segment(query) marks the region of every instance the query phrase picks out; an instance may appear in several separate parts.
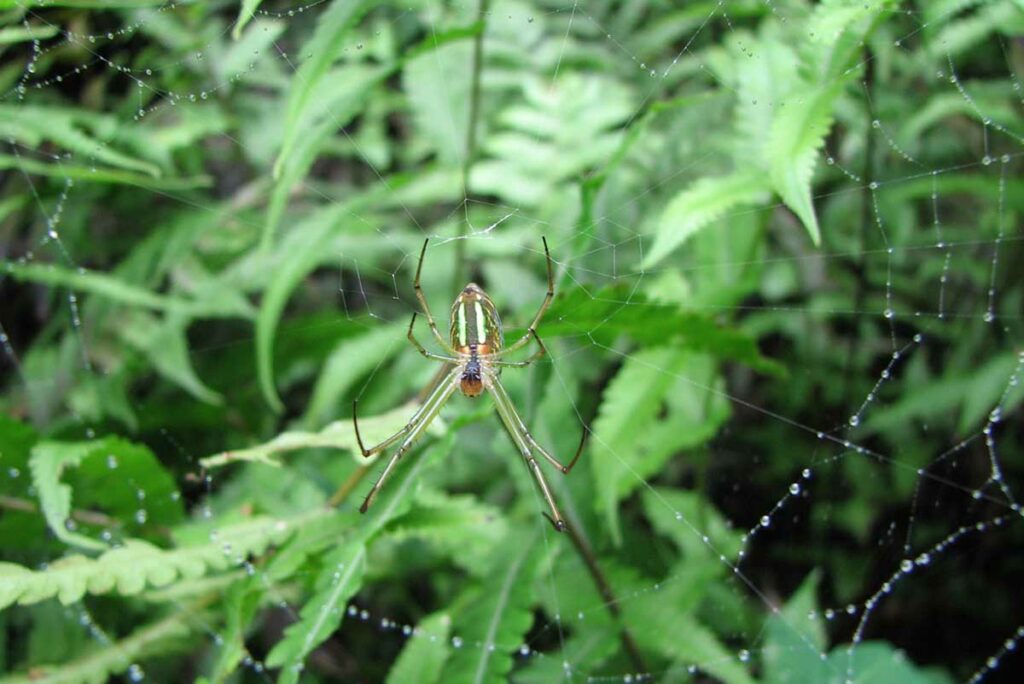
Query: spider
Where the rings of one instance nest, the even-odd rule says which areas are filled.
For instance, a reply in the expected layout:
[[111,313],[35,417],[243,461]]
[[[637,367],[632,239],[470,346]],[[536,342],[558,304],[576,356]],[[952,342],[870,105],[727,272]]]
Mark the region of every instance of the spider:
[[[551,513],[543,513],[558,532],[564,531],[566,526],[539,465],[533,454],[534,450],[565,474],[569,473],[581,456],[586,436],[584,431],[574,457],[568,465],[562,464],[532,437],[499,379],[502,367],[526,367],[546,354],[547,349],[535,330],[554,295],[552,263],[546,239],[542,237],[547,265],[548,291],[525,335],[505,348],[503,328],[495,306],[483,289],[473,282],[467,284],[453,302],[451,310],[450,343],[439,333],[420,284],[420,276],[429,239],[424,242],[419,259],[414,284],[414,290],[433,335],[447,355],[433,353],[424,348],[413,334],[418,313],[414,313],[407,332],[408,341],[426,358],[444,362],[450,369],[404,427],[368,450],[360,437],[356,412],[358,400],[353,401],[353,421],[357,441],[364,457],[372,456],[403,440],[360,507],[360,512],[365,513],[400,459],[423,433],[457,389],[471,399],[480,396],[485,390],[490,393],[500,418],[538,485]],[[524,347],[531,339],[537,342],[538,350],[524,361],[513,362],[504,360],[507,355]]]

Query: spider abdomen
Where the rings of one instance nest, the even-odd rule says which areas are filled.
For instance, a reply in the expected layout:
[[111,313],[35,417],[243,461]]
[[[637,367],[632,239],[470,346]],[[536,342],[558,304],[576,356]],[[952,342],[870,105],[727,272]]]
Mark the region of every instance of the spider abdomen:
[[450,336],[452,347],[466,354],[471,346],[479,346],[479,354],[484,355],[500,351],[503,346],[503,333],[501,323],[495,306],[484,290],[474,283],[468,283],[452,304]]

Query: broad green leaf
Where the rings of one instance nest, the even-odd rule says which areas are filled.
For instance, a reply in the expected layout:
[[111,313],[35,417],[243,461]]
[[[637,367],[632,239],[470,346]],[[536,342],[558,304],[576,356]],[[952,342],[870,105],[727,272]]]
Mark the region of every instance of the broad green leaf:
[[452,621],[451,616],[442,611],[428,616],[421,620],[406,643],[397,659],[388,673],[387,684],[435,684],[440,681],[440,674],[451,650],[448,640]]
[[58,34],[60,29],[57,25],[40,25],[34,24],[27,26],[12,26],[0,28],[0,45],[9,45],[21,42],[37,40],[45,40],[53,37]]
[[807,91],[802,89],[790,96],[782,106],[772,125],[767,151],[770,159],[769,176],[775,190],[786,204],[800,219],[815,245],[820,244],[820,231],[811,196],[811,178],[816,157],[832,124],[834,103],[843,88],[843,81]]
[[350,65],[331,72],[325,79],[326,84],[311,97],[295,130],[301,130],[302,135],[293,140],[285,139],[285,144],[275,164],[274,179],[275,183],[272,191],[261,243],[265,249],[269,247],[286,208],[291,191],[306,175],[328,139],[339,129],[348,125],[366,103],[369,92],[390,74],[391,68],[369,68],[358,65]]
[[73,555],[55,561],[42,570],[34,570],[12,563],[0,563],[0,610],[14,603],[30,604],[56,597],[63,605],[74,603],[86,595],[116,593],[123,595],[135,595],[150,587],[166,586],[182,578],[195,579],[214,571],[241,566],[248,555],[261,553],[273,544],[278,544],[290,536],[296,528],[309,524],[330,512],[319,510],[287,520],[257,518],[219,528],[215,539],[165,550],[140,540],[127,540],[121,547],[107,551],[94,559]]
[[64,471],[64,478],[71,486],[76,507],[102,513],[120,523],[123,534],[148,526],[170,527],[183,521],[184,513],[181,498],[173,476],[146,446],[112,436],[84,444],[93,448],[73,469]]
[[[0,476],[0,495],[8,504],[0,518],[0,539],[4,539],[4,546],[10,553],[22,549],[48,546],[49,541],[45,519],[36,511],[33,502],[37,496],[32,487],[29,458],[32,447],[38,440],[38,434],[31,427],[12,418],[0,410],[0,462],[4,476]],[[21,510],[15,508],[14,503],[21,504]]]
[[744,333],[723,327],[707,316],[686,311],[675,305],[650,301],[642,294],[619,287],[611,287],[595,292],[580,288],[558,295],[539,327],[539,334],[544,339],[572,335],[581,336],[601,346],[610,346],[623,334],[642,344],[652,346],[674,343],[683,348],[704,353],[717,358],[739,361],[763,373],[782,374],[782,368],[775,362],[762,356],[755,341]]
[[62,7],[85,9],[98,9],[102,10],[144,8],[157,7],[165,4],[165,0],[0,0],[0,10],[15,9],[22,9],[32,7],[41,7],[45,8]]
[[48,285],[66,287],[72,290],[89,293],[125,305],[177,314],[187,318],[194,317],[228,317],[251,318],[253,314],[247,304],[237,301],[190,299],[158,294],[130,283],[118,279],[103,272],[87,270],[83,268],[71,269],[49,264],[3,262],[3,272],[17,280],[28,281]]
[[522,642],[533,621],[532,606],[533,601],[532,584],[546,546],[534,528],[530,531],[515,530],[499,547],[495,554],[491,572],[472,593],[472,598],[463,613],[456,616],[453,632],[469,644],[480,644],[476,647],[455,649],[446,664],[442,680],[478,684],[506,681],[513,664],[513,652]]
[[151,163],[131,156],[114,148],[98,136],[113,127],[114,118],[70,108],[44,107],[26,105],[0,105],[0,137],[17,141],[29,148],[39,147],[45,142],[50,142],[93,163],[97,162],[128,171],[143,173],[156,177],[161,176],[161,170]]
[[242,0],[239,10],[239,14],[232,30],[232,37],[236,40],[240,39],[242,31],[254,15],[262,0]]
[[335,259],[335,255],[325,254],[323,247],[331,231],[337,230],[345,218],[345,212],[334,206],[327,212],[320,212],[293,231],[304,238],[300,244],[288,245],[280,252],[274,268],[272,278],[264,293],[256,323],[257,374],[263,397],[273,410],[281,412],[284,408],[275,388],[273,370],[273,345],[278,322],[290,295],[299,282],[322,263],[324,259]]
[[820,575],[812,571],[779,612],[769,617],[765,627],[765,643],[763,654],[765,684],[843,684],[847,682],[881,684],[946,684],[952,680],[945,673],[935,669],[918,668],[901,652],[888,643],[864,641],[851,648],[850,644],[838,645],[829,655],[824,652],[827,642],[825,623],[816,599]]
[[468,41],[446,44],[418,55],[407,62],[402,72],[402,87],[412,106],[413,122],[435,152],[445,164],[458,167],[464,160],[467,128],[468,124],[473,46]]
[[307,407],[303,423],[310,428],[320,425],[343,409],[338,403],[361,377],[407,348],[403,333],[407,326],[403,324],[378,326],[357,337],[344,339],[330,353],[323,365]]
[[186,335],[188,321],[176,316],[171,316],[161,322],[144,312],[134,312],[134,316],[129,317],[119,325],[118,330],[128,344],[134,347],[144,354],[152,364],[155,370],[201,401],[213,404],[220,404],[224,401],[221,395],[207,387],[197,375],[191,362]]
[[129,185],[160,191],[181,191],[209,187],[213,180],[207,176],[181,177],[157,177],[125,170],[85,166],[65,161],[58,163],[46,163],[33,159],[0,154],[0,169],[13,169],[23,172],[62,179],[98,183]]
[[[669,203],[662,214],[653,246],[644,259],[644,268],[654,267],[695,233],[720,219],[726,212],[767,199],[770,188],[763,174],[741,171],[728,176],[706,178],[699,180],[673,198]],[[722,226],[721,230],[728,230],[728,226]]]
[[281,173],[284,160],[289,157],[296,142],[308,132],[301,127],[312,97],[325,86],[323,82],[328,70],[346,46],[348,33],[371,8],[379,4],[381,0],[333,0],[330,6],[318,18],[315,31],[311,39],[306,42],[298,52],[306,58],[295,73],[289,97],[282,148],[275,166],[275,176]]

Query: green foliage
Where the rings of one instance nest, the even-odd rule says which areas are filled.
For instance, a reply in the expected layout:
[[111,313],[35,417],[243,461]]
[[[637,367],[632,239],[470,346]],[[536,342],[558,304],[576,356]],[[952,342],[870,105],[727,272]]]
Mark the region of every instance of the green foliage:
[[[995,525],[968,553],[932,575],[919,570],[871,616],[870,641],[823,617],[827,606],[853,606],[855,615],[908,554],[1008,510],[1006,490],[1019,491],[1021,434],[1011,422],[1023,399],[1019,229],[1021,212],[1020,1],[949,0],[911,5],[882,0],[577,3],[513,0],[485,4],[332,0],[295,7],[250,0],[232,4],[146,0],[0,1],[0,301],[0,665],[6,682],[99,682],[114,678],[213,682],[533,682],[640,679],[673,682],[941,682],[970,679],[1021,622],[1000,600],[1019,584],[1009,551],[1022,543],[1018,522]],[[429,362],[406,344],[419,246],[430,239],[421,283],[444,339],[451,300],[468,279],[485,286],[504,320],[506,345],[524,334],[548,288],[540,237],[551,247],[556,294],[537,331],[549,354],[528,369],[505,368],[500,378],[536,440],[565,462],[587,434],[580,464],[567,475],[541,461],[553,497],[575,534],[557,534],[539,514],[547,505],[488,402],[454,396],[363,516],[358,503],[398,446],[364,459],[350,414],[358,399],[361,439],[373,445],[407,425],[443,363]],[[422,316],[414,330],[430,352],[441,353]],[[966,610],[983,645],[961,643]],[[954,618],[936,619],[935,596],[948,597]]]
[[518,531],[506,535],[498,552],[493,555],[491,568],[477,587],[464,593],[457,602],[465,606],[454,618],[454,628],[462,641],[477,644],[480,648],[457,648],[449,655],[442,674],[443,681],[471,682],[475,684],[505,681],[513,663],[513,655],[506,645],[521,643],[533,620],[530,608],[533,602],[532,588],[544,548],[540,535],[523,531]]

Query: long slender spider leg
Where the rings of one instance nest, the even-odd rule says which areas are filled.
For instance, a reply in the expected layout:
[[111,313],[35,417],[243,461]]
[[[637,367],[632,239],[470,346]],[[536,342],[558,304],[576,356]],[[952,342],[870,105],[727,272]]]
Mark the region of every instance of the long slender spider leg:
[[548,287],[545,297],[541,305],[527,331],[522,337],[503,351],[504,352],[514,351],[524,346],[529,340],[536,329],[541,319],[552,301],[554,294],[554,282],[552,262],[546,239],[543,235],[542,237],[546,259]]
[[454,352],[449,342],[444,339],[438,330],[432,315],[427,301],[420,284],[421,272],[427,246],[429,242],[429,238],[424,241],[419,259],[414,282],[414,291],[427,319],[432,332],[442,349],[450,352]]
[[567,466],[552,455],[534,439],[516,410],[511,400],[503,386],[498,379],[494,378],[491,382],[491,392],[495,399],[496,403],[501,402],[504,406],[511,419],[517,426],[520,432],[528,443],[535,449],[547,460],[564,474],[568,474],[578,461],[583,451],[588,431],[584,427],[580,442],[574,456]]
[[407,333],[407,338],[422,355],[429,359],[443,361],[447,363],[458,363],[459,359],[434,353],[427,350],[422,345],[416,338],[413,330],[417,315],[414,311]]
[[545,500],[551,511],[551,516],[545,515],[557,531],[564,531],[566,527],[545,477],[537,461],[532,455],[529,442],[523,429],[506,394],[494,392],[493,388],[499,385],[495,377],[491,383],[491,394],[500,417],[509,434],[525,461],[527,466],[538,485]]
[[365,448],[358,425],[357,412],[358,399],[353,400],[353,424],[358,445],[364,457],[369,457],[385,449],[411,431],[437,398],[444,393],[446,385],[453,385],[456,379],[453,371],[436,386],[428,397],[416,411],[405,426],[389,437],[369,449]]
[[376,482],[367,495],[359,509],[360,513],[366,512],[403,455],[408,451],[437,416],[457,387],[454,371],[447,380],[443,382],[425,406],[430,406],[429,410],[422,413],[416,421],[400,447],[390,459]]
[[[547,354],[548,352],[546,347],[537,334],[535,330],[531,330],[530,332],[536,341],[539,347],[538,351],[525,360],[517,362],[496,361],[492,361],[492,365],[503,367],[526,367]],[[508,350],[504,350],[491,354],[491,358],[504,356]]]

